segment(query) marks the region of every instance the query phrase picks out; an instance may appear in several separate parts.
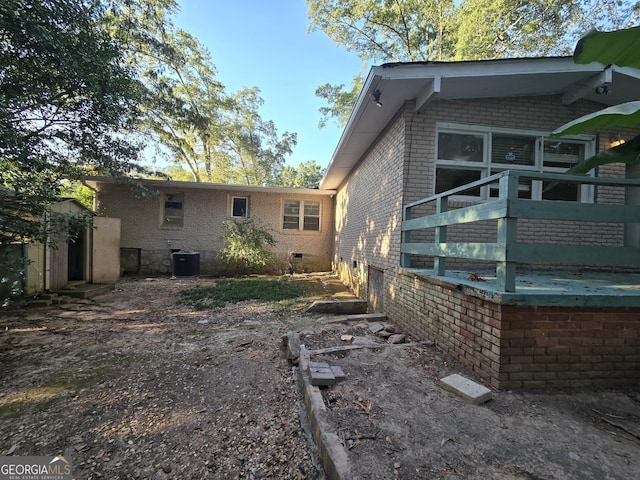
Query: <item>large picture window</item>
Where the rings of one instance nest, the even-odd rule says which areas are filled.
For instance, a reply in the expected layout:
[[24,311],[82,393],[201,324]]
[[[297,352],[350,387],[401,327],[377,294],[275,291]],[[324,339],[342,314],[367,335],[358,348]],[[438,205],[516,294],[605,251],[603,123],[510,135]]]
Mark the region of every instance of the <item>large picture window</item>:
[[[481,179],[505,170],[522,170],[552,173],[562,173],[571,167],[594,153],[594,142],[592,138],[550,139],[543,133],[495,128],[465,126],[450,124],[439,124],[437,134],[435,186],[435,193],[440,193]],[[544,182],[522,179],[519,188],[519,198],[592,202],[594,189],[577,185],[559,185],[546,192]],[[498,196],[498,184],[465,191],[462,197],[472,199],[483,199]]]
[[310,231],[320,231],[320,202],[307,200],[285,200],[283,207],[283,229],[287,230]]

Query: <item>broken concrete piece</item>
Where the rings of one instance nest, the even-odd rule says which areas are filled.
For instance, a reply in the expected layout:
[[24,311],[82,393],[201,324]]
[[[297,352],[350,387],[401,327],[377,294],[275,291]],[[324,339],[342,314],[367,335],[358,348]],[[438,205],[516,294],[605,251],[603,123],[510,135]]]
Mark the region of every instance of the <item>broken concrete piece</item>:
[[347,377],[346,376],[343,370],[340,366],[331,366],[331,369],[337,383],[338,382],[343,380]]
[[282,340],[287,352],[287,358],[290,363],[294,365],[297,365],[299,361],[301,347],[300,342],[300,337],[298,333],[290,331],[283,335]]
[[360,321],[365,321],[370,322],[375,321],[377,322],[387,320],[386,314],[373,312],[374,313],[356,314],[344,315],[338,316],[324,317],[318,320],[321,323],[327,324],[342,323],[346,323]]
[[403,334],[393,334],[388,338],[387,342],[390,344],[397,344],[404,343],[406,338],[407,337]]
[[377,322],[376,323],[372,323],[369,325],[369,329],[371,333],[377,334],[379,332],[383,331],[385,328],[384,324]]
[[321,362],[309,362],[308,371],[309,369],[309,376],[311,385],[316,386],[330,386],[335,384],[336,380],[332,370],[329,364]]
[[392,333],[385,330],[382,330],[378,332],[377,331],[376,335],[383,338],[387,338],[387,339],[393,335]]
[[458,374],[454,374],[440,380],[439,383],[444,389],[456,394],[472,404],[477,405],[485,402],[491,399],[491,390],[481,385]]

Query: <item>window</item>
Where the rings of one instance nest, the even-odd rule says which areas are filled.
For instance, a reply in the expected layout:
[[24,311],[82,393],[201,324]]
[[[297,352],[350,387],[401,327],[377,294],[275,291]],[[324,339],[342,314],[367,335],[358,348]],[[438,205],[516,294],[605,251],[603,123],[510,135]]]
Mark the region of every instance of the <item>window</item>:
[[285,200],[283,207],[283,229],[288,230],[311,231],[320,231],[320,201],[315,201]]
[[[495,128],[464,126],[441,123],[438,127],[436,153],[435,193],[440,193],[481,179],[508,169],[534,171],[550,173],[561,173],[594,153],[594,142],[592,138],[580,137],[569,139],[550,139],[542,133]],[[593,201],[593,188],[567,184],[559,185],[546,192],[542,181],[521,179],[519,189],[519,198],[559,200],[588,202]],[[489,197],[498,197],[498,184],[472,189],[461,194],[464,198],[485,199]]]
[[183,206],[184,198],[184,193],[164,193],[164,200],[163,223],[164,226],[182,227],[184,214]]
[[231,197],[231,216],[241,218],[248,218],[248,213],[249,197]]

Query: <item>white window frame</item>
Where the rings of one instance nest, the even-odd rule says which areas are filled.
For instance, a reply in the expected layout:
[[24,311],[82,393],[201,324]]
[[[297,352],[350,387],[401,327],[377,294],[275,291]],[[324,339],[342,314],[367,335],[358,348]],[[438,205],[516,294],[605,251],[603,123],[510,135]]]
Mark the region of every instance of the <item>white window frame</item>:
[[[249,218],[249,208],[250,196],[230,196],[229,201],[229,217],[234,218]],[[245,215],[234,215],[234,204],[236,199],[241,199],[245,200],[245,204],[246,208],[244,214]]]
[[[311,200],[309,199],[305,200],[290,198],[286,198],[282,200],[281,223],[281,229],[286,232],[312,232],[317,233],[321,232],[322,220],[322,200]],[[286,202],[298,202],[298,229],[290,228],[285,228],[285,208]],[[316,217],[315,215],[305,215],[305,203],[314,203],[318,204],[318,229],[304,229],[305,222],[305,218]]]
[[[535,171],[547,173],[563,173],[567,170],[559,167],[544,167],[544,161],[543,154],[544,142],[550,139],[548,132],[534,130],[516,129],[438,122],[436,126],[435,143],[435,166],[432,184],[433,192],[436,192],[437,169],[443,167],[458,168],[463,167],[467,170],[480,172],[480,178],[486,178],[491,174],[492,168],[500,170],[516,170]],[[493,134],[519,136],[535,138],[535,156],[534,165],[500,164],[491,164],[492,138]],[[440,133],[448,133],[464,135],[474,135],[483,137],[483,162],[465,162],[457,160],[444,160],[438,159]],[[594,155],[596,142],[594,136],[580,135],[562,137],[561,141],[583,145],[585,158]],[[490,196],[490,186],[483,186],[480,190],[480,195],[456,195],[450,198],[455,201],[486,201]],[[584,203],[594,203],[595,189],[591,186],[581,186],[579,202]],[[531,198],[535,200],[542,200],[542,181],[532,181],[531,190]],[[595,176],[593,169],[588,175]]]

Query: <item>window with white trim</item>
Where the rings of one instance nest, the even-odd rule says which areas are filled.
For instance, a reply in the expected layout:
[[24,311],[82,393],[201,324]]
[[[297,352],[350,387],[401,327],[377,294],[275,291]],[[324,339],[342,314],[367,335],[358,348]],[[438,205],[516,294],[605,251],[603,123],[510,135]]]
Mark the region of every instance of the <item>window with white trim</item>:
[[175,193],[164,193],[163,214],[163,226],[174,227],[183,227],[184,211],[184,192],[177,192]]
[[[439,124],[437,128],[435,193],[440,193],[481,179],[505,170],[523,170],[550,173],[561,173],[595,153],[595,142],[593,138],[584,136],[565,138],[550,138],[542,132],[522,131],[508,129],[466,126],[451,124]],[[593,188],[569,184],[559,184],[549,191],[545,191],[546,184],[538,180],[521,179],[519,189],[519,198],[593,202]],[[476,188],[460,194],[460,198],[481,200],[498,196],[498,184]]]
[[283,229],[287,230],[310,231],[320,231],[320,201],[300,200],[284,200],[283,207]]
[[249,218],[249,197],[242,197],[232,196],[230,203],[230,216],[236,218]]

